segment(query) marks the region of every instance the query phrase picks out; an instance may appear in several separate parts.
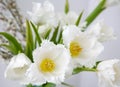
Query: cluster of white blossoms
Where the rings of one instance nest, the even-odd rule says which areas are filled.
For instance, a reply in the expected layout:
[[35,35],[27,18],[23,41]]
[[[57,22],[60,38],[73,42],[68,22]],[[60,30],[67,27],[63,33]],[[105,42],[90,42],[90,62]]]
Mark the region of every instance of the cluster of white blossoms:
[[49,41],[43,41],[41,45],[41,47],[36,48],[33,52],[33,59],[34,63],[32,63],[26,55],[22,53],[20,53],[16,56],[13,57],[8,66],[5,72],[5,77],[11,79],[15,80],[19,80],[22,84],[26,84],[31,83],[35,85],[39,85],[43,84],[47,82],[59,83],[64,81],[65,72],[68,66],[70,60],[70,56],[68,51],[67,50],[64,46],[65,45],[56,45],[53,43]]
[[[105,42],[112,39],[116,39],[112,28],[109,27],[102,22],[101,21],[95,24],[91,27],[87,27],[87,21],[84,22],[76,25],[76,23],[80,18],[78,14],[74,12],[60,13],[55,13],[54,7],[50,2],[46,1],[45,0],[44,4],[38,3],[33,3],[33,10],[32,12],[28,12],[30,16],[32,22],[36,25],[38,29],[38,33],[41,39],[41,44],[39,45],[37,44],[35,48],[32,52],[32,56],[33,62],[29,57],[30,54],[26,55],[24,52],[20,53],[18,53],[18,55],[13,56],[5,72],[5,77],[9,79],[16,80],[23,84],[41,85],[51,82],[49,83],[59,84],[61,83],[70,76],[73,75],[73,71],[78,68],[80,68],[83,70],[91,70],[95,69],[95,71],[98,75],[100,84],[100,87],[120,87],[120,60],[116,59],[101,61],[96,67],[96,63],[99,56],[104,49],[103,42]],[[106,3],[113,3],[112,0],[107,0]],[[48,36],[47,38],[45,37]]]

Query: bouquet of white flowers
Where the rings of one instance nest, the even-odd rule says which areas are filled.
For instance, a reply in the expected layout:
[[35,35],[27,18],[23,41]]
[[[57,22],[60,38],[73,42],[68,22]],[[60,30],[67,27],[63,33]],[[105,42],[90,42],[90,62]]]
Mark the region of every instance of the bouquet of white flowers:
[[120,85],[120,61],[119,59],[115,59],[102,61],[97,61],[97,59],[101,52],[103,51],[104,47],[102,43],[109,40],[114,39],[116,38],[113,29],[104,24],[103,21],[100,21],[95,24],[91,27],[88,27],[94,20],[97,16],[109,6],[116,4],[120,2],[119,0],[100,0],[100,2],[96,8],[87,17],[83,22],[81,22],[81,18],[82,18],[84,12],[82,11],[79,16],[77,13],[76,13],[69,10],[69,5],[68,0],[66,0],[65,9],[65,13],[57,13],[54,11],[54,7],[49,1],[45,1],[44,4],[38,3],[33,3],[33,11],[28,13],[30,16],[30,21],[26,20],[26,37],[25,35],[26,40],[26,44],[24,45],[18,41],[15,37],[6,32],[0,32],[0,35],[4,36],[7,40],[8,40],[9,44],[1,44],[0,46],[3,46],[7,48],[13,55],[11,59],[5,72],[5,78],[18,81],[22,84],[27,86],[25,87],[55,87],[59,84],[65,85],[71,87],[73,87],[72,86],[64,82],[65,79],[69,78],[74,75],[84,71],[96,72],[98,74],[99,82],[100,87],[119,87]]

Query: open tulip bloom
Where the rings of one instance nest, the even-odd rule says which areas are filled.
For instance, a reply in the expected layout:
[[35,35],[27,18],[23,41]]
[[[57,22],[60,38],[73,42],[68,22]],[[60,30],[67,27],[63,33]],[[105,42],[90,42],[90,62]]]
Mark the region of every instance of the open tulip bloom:
[[64,83],[65,79],[69,78],[73,75],[77,74],[83,71],[88,71],[96,72],[98,76],[99,80],[99,87],[120,87],[120,60],[118,59],[114,59],[103,61],[97,61],[99,56],[104,49],[103,42],[114,39],[116,38],[113,29],[106,25],[105,25],[103,21],[100,21],[90,27],[88,27],[95,19],[95,18],[109,6],[111,6],[119,3],[120,1],[118,0],[100,0],[99,4],[98,5],[87,17],[83,22],[81,22],[82,14],[83,16],[83,11],[82,11],[79,16],[76,12],[69,11],[69,5],[68,0],[66,0],[65,8],[64,13],[56,13],[54,9],[55,9],[53,5],[49,1],[45,1],[43,4],[39,3],[33,3],[33,8],[32,12],[29,11],[28,13],[30,17],[30,21],[26,20],[26,45],[24,46],[13,36],[8,33],[4,32],[0,32],[0,35],[4,36],[7,40],[8,40],[9,44],[2,44],[1,46],[8,48],[8,49],[13,55],[5,71],[5,78],[18,81],[19,82],[27,87],[55,87],[60,84],[68,86],[70,86],[70,84]]

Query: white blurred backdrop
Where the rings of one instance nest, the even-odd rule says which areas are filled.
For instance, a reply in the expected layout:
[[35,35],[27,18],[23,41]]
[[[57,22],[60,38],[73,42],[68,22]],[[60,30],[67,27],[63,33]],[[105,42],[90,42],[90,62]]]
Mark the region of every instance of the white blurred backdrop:
[[[101,55],[100,56],[101,59],[119,58],[120,58],[120,5],[118,6],[111,7],[104,11],[96,20],[96,21],[100,19],[104,19],[105,23],[110,26],[115,29],[114,30],[116,34],[117,38],[117,40],[111,41],[108,42],[104,44],[105,48]],[[66,81],[67,82],[71,84],[75,87],[98,87],[97,84],[98,83],[97,76],[95,73],[85,72],[83,72],[71,78]],[[69,0],[70,4],[70,10],[76,11],[78,14],[83,10],[85,10],[84,17],[90,12],[91,12],[96,5],[96,0]],[[6,65],[5,63],[0,61],[0,87],[23,87],[19,85],[20,84],[14,81],[10,81],[5,79],[4,76],[4,71],[6,67]],[[31,10],[32,6],[32,2],[34,1],[35,2],[43,2],[46,0],[17,0],[19,6],[23,14],[27,17],[27,15],[26,11]],[[60,12],[64,11],[64,6],[65,0],[50,0],[54,5],[55,6],[55,10],[58,12]]]

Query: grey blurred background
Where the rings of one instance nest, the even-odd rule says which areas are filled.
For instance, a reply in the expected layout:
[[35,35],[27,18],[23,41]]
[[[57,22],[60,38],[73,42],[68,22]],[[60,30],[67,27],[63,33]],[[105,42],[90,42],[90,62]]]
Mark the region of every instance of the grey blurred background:
[[[110,7],[101,14],[96,20],[96,21],[100,19],[104,19],[104,20],[109,26],[113,27],[117,37],[117,40],[106,42],[108,43],[104,43],[105,48],[101,55],[100,56],[101,59],[119,58],[120,58],[120,5],[117,6],[111,7]],[[79,74],[74,76],[71,78],[65,81],[71,84],[75,87],[98,87],[97,84],[98,83],[97,76],[95,73],[85,72],[83,72]],[[85,10],[84,17],[93,10],[93,8],[97,5],[96,0],[69,0],[70,4],[70,9],[77,12],[78,14],[83,10]],[[6,80],[4,77],[4,71],[6,67],[6,65],[5,63],[0,61],[0,87],[23,87],[21,86],[20,86],[18,82]],[[32,2],[43,2],[46,0],[17,0],[19,6],[23,14],[27,17],[27,15],[26,11],[31,10],[32,6]],[[57,12],[61,12],[64,11],[64,6],[65,0],[48,0],[50,1],[54,4],[55,8],[55,9]]]

